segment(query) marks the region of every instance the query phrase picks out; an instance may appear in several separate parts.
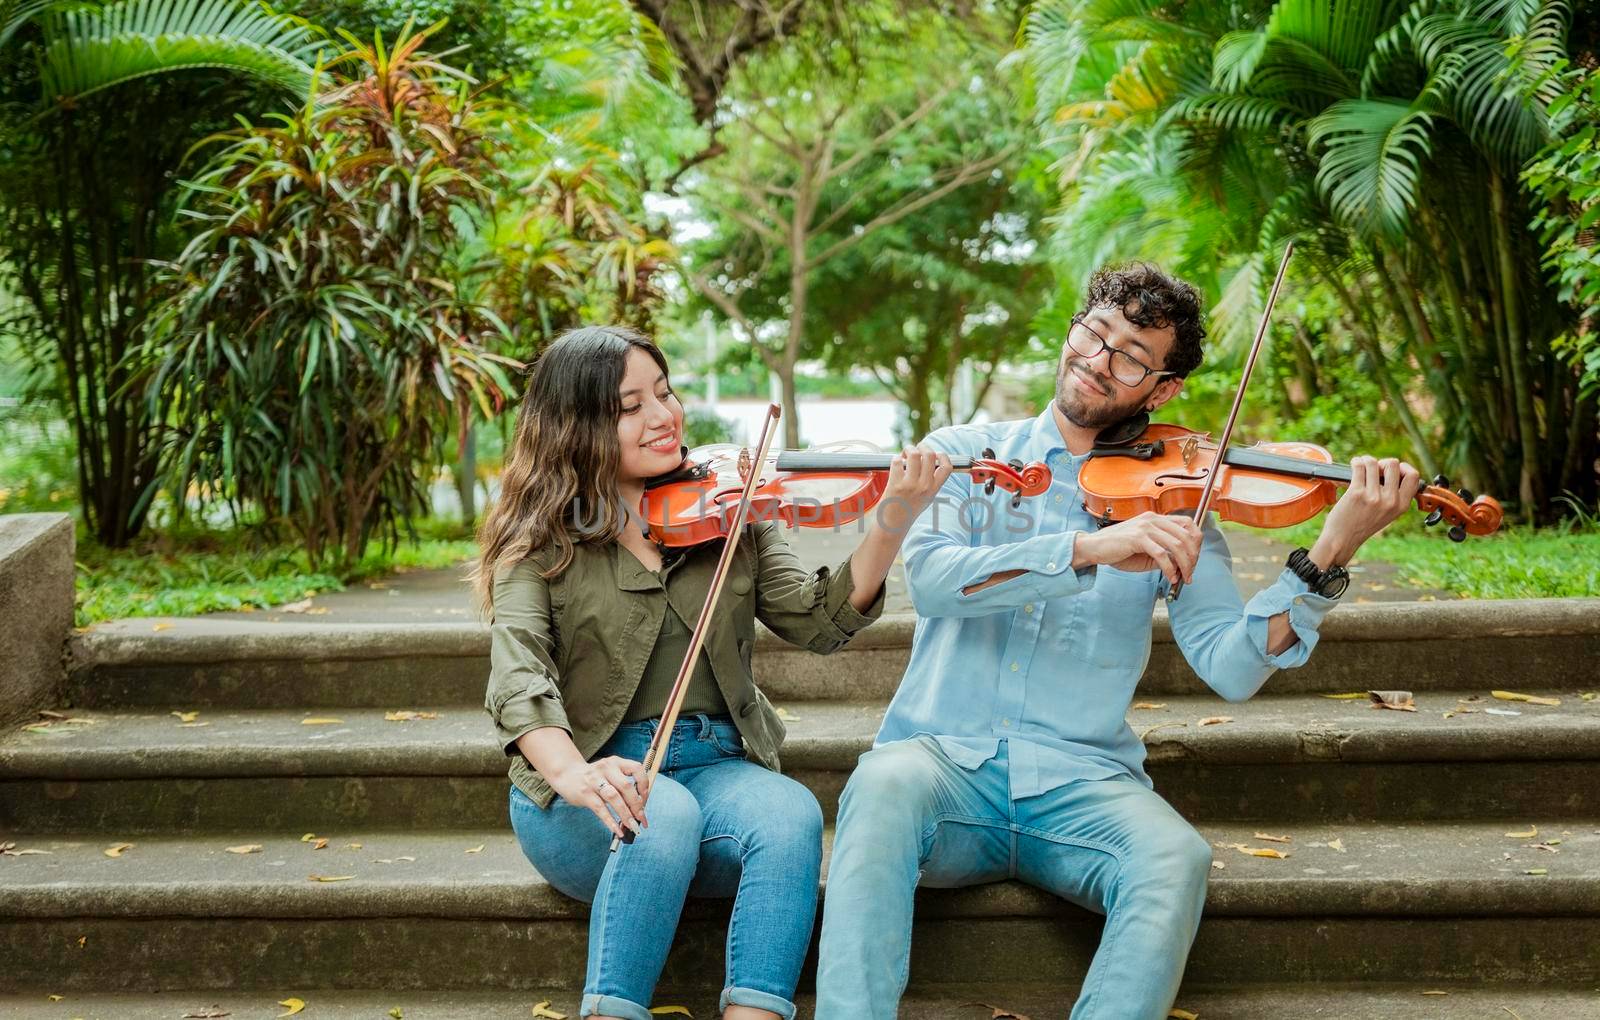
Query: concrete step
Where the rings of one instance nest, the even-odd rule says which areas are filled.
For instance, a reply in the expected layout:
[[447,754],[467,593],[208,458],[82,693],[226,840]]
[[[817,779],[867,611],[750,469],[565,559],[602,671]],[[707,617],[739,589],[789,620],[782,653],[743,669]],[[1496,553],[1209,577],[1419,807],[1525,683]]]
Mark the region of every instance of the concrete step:
[[[136,994],[70,994],[53,1003],[43,988],[16,995],[0,995],[0,1014],[18,1020],[171,1020],[176,1017],[226,1014],[232,1020],[269,1020],[285,1013],[278,1001],[293,994],[307,1002],[305,1017],[384,1018],[395,1008],[405,1020],[528,1020],[532,1007],[539,1004],[577,1020],[579,994],[560,988],[507,992],[413,990],[351,991],[318,989],[247,992],[199,990]],[[1479,1020],[1592,1020],[1600,1006],[1600,991],[1441,983],[1380,986],[1342,983],[1326,987],[1185,988],[1176,1006],[1207,1020]],[[1006,987],[989,984],[911,993],[902,1000],[900,1016],[917,1020],[993,1020],[996,1009],[1037,1020],[1055,1020],[1066,1015],[1078,991],[1077,985]],[[662,990],[654,1001],[659,1005],[682,1005],[699,1018],[715,1018],[716,998],[702,990]],[[798,1020],[812,1020],[812,995],[800,995]]]
[[[188,726],[166,711],[79,712],[47,733],[15,731],[0,742],[0,830],[142,832],[198,831],[255,825],[298,830],[347,825],[436,828],[500,825],[506,812],[505,762],[485,714],[473,707],[444,707],[435,719],[389,722],[380,708],[200,711]],[[1160,791],[1191,819],[1438,820],[1523,813],[1600,814],[1600,701],[1585,701],[1569,692],[1535,688],[1530,693],[1561,698],[1554,707],[1496,701],[1484,691],[1420,693],[1416,712],[1399,712],[1313,695],[1265,695],[1233,705],[1211,697],[1174,696],[1130,712],[1130,725],[1145,738],[1152,778]],[[885,706],[870,703],[796,702],[783,706],[790,732],[783,750],[784,769],[815,791],[830,816],[857,757],[869,747]],[[1232,721],[1202,726],[1200,721],[1221,716]]]
[[[328,831],[326,847],[256,828],[200,838],[139,838],[116,859],[104,856],[109,837],[13,833],[16,849],[48,853],[0,858],[0,991],[149,991],[167,987],[246,988],[572,989],[583,973],[587,908],[547,887],[506,831]],[[1293,982],[1539,982],[1567,986],[1600,982],[1600,818],[1522,817],[1426,825],[1273,825],[1288,859],[1256,859],[1228,844],[1264,845],[1250,825],[1203,826],[1202,834],[1217,846],[1206,915],[1186,976],[1195,986]],[[1004,882],[964,890],[920,890],[911,975],[918,987],[974,982],[1000,988],[1080,981],[1099,934],[1099,917],[1020,883]],[[720,984],[728,902],[696,900],[687,907],[664,983],[703,990]],[[1557,847],[1551,853],[1505,833],[1530,822]],[[232,854],[225,847],[260,843],[258,853]]]
[[[203,619],[127,620],[94,626],[74,638],[66,702],[83,707],[156,706],[267,708],[475,704],[481,702],[488,667],[486,630],[475,624],[344,624],[280,623]],[[1271,682],[1278,692],[1314,693],[1397,687],[1419,691],[1456,689],[1486,676],[1502,687],[1600,685],[1600,617],[1591,598],[1484,602],[1472,601],[1342,606],[1326,619],[1318,651],[1307,666],[1282,673]],[[900,681],[909,654],[915,618],[886,617],[833,656],[822,657],[790,647],[764,631],[757,643],[756,672],[765,690],[778,700],[886,701]],[[1152,655],[1140,689],[1152,696],[1195,694],[1205,691],[1172,642],[1164,608],[1156,608]]]

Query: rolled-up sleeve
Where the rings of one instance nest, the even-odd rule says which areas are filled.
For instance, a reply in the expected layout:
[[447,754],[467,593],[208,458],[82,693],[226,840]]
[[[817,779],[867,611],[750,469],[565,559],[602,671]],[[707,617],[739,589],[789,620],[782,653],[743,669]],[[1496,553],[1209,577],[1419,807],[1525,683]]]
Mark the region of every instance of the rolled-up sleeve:
[[545,727],[558,727],[571,733],[557,683],[558,672],[552,654],[549,585],[529,559],[497,573],[494,588],[494,618],[490,631],[491,667],[485,702],[498,733],[503,750],[509,757],[519,753],[515,742],[526,733]]
[[[1298,667],[1307,661],[1318,640],[1320,624],[1336,601],[1310,592],[1304,581],[1286,569],[1274,583],[1243,602],[1231,573],[1231,557],[1221,532],[1209,520],[1203,532],[1202,552],[1194,571],[1194,581],[1185,587],[1179,599],[1168,606],[1175,641],[1198,676],[1228,701],[1242,701],[1255,694],[1276,669]],[[1267,652],[1269,619],[1285,611],[1298,641],[1277,655]],[[1162,580],[1157,591],[1163,595],[1168,585]]]
[[824,566],[808,573],[793,552],[780,526],[773,522],[759,522],[751,526],[757,554],[757,616],[768,628],[790,643],[823,654],[839,649],[857,633],[881,616],[886,589],[881,585],[872,604],[863,612],[856,610],[849,600],[855,587],[849,558],[835,568]]

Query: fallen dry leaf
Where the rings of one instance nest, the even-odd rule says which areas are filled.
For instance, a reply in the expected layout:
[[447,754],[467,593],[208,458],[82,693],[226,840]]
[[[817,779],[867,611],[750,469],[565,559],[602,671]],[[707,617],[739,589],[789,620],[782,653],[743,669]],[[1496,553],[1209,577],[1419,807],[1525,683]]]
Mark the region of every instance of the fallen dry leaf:
[[1156,724],[1144,730],[1140,735],[1141,742],[1160,729],[1172,727],[1186,727],[1187,723],[1180,721],[1169,721]]
[[476,854],[481,853],[485,846],[484,844],[480,844],[474,847],[468,848],[463,852],[466,854]]
[[800,718],[785,708],[780,707],[775,710],[778,718],[786,722],[799,721]]
[[1326,844],[1328,848],[1341,853],[1347,852],[1342,842],[1342,837],[1331,840]]
[[1175,1007],[1169,1011],[1168,1016],[1169,1020],[1199,1020],[1199,1015],[1195,1013],[1179,1008]]
[[168,622],[154,624],[151,628],[153,632],[161,632],[172,628],[175,624]]
[[51,994],[47,996],[51,1002],[58,1002],[63,1000],[64,996],[56,994]]
[[[1528,848],[1542,850],[1553,853],[1560,853],[1559,848],[1550,842],[1545,842],[1541,843],[1537,843],[1523,844],[1524,848]],[[1557,840],[1552,843],[1558,843],[1561,841]]]
[[1136,702],[1131,707],[1135,710],[1156,710],[1166,708],[1166,703],[1146,702]]
[[312,842],[312,850],[318,850],[325,849],[329,842],[328,838],[318,838]]
[[1292,842],[1292,836],[1284,835],[1275,835],[1262,832],[1255,832],[1254,838],[1261,841],[1280,843],[1287,843]]
[[678,1015],[690,1017],[694,1015],[685,1007],[677,1005],[668,1005],[670,1006],[653,1007],[648,1011],[653,1015]]
[[215,1005],[207,1010],[190,1012],[183,1014],[184,1020],[216,1020],[216,1018],[222,1018],[232,1016],[231,1012],[222,1010]]
[[1515,1011],[1508,1007],[1502,1006],[1502,1010],[1511,1016],[1515,1020],[1521,1020],[1520,1016]]
[[1218,860],[1214,860],[1210,863],[1213,870],[1225,870],[1226,866],[1224,862]]
[[400,722],[417,720],[438,719],[438,712],[425,712],[406,710],[398,711],[386,712],[384,717],[386,721]]
[[567,1015],[550,1009],[550,1001],[546,1000],[532,1006],[531,1011],[532,1017],[542,1020],[567,1020]]
[[1235,849],[1247,855],[1264,858],[1279,859],[1287,859],[1293,852],[1261,847],[1250,847],[1242,843],[1234,843],[1232,844],[1223,844],[1225,847]]
[[1490,692],[1494,698],[1504,701],[1519,702],[1544,706],[1559,706],[1562,701],[1558,698],[1543,697],[1502,690],[1494,690]]
[[1579,695],[1582,701],[1591,702],[1600,698],[1600,693],[1594,692],[1584,692]]
[[394,859],[400,861],[415,862],[416,858],[413,856],[399,856]]
[[327,883],[347,881],[352,879],[357,876],[351,875],[328,876],[316,874],[308,875],[308,880],[316,882]]
[[1375,708],[1412,712],[1416,711],[1412,692],[1407,690],[1372,690],[1367,693]]
[[264,847],[260,844],[243,844],[225,848],[225,852],[233,854],[249,854],[261,852]]
[[14,849],[14,844],[9,844],[0,850],[0,854],[15,857],[37,855],[52,855],[51,851],[36,849]]
[[1325,694],[1319,695],[1323,698],[1335,700],[1359,700],[1367,698],[1369,696],[1367,692],[1352,692],[1348,693],[1339,693]]
[[173,711],[169,714],[177,718],[183,723],[194,723],[200,712],[196,710],[187,712],[177,711]]
[[358,842],[345,844],[345,849],[350,850],[358,850],[363,848],[363,844]]
[[1527,869],[1524,873],[1531,876],[1541,876],[1548,875],[1548,870],[1544,868],[1536,868],[1532,869]]
[[1227,716],[1216,716],[1200,719],[1197,726],[1203,727],[1224,724],[1233,721],[1233,717]]
[[306,833],[301,836],[299,840],[303,843],[311,842],[318,838],[314,833]]
[[1506,838],[1526,839],[1530,839],[1537,836],[1537,829],[1536,825],[1532,825],[1525,831],[1509,832],[1505,833]]
[[300,720],[302,725],[322,725],[341,724],[343,719],[329,717],[313,717]]
[[126,850],[134,847],[134,844],[128,843],[117,843],[103,851],[104,855],[111,858],[120,858]]
[[389,1010],[387,1015],[396,1020],[403,1020],[403,1013],[400,1007],[394,1007]]
[[1447,996],[1450,992],[1443,990],[1425,990],[1419,994],[1426,996]]
[[278,1005],[286,1007],[287,1012],[278,1015],[284,1017],[297,1014],[304,1010],[305,1006],[305,1002],[298,998],[291,997],[284,1000],[278,1001]]
[[276,611],[294,614],[302,614],[307,612],[312,606],[312,601],[309,597],[295,602],[286,604],[278,607]]

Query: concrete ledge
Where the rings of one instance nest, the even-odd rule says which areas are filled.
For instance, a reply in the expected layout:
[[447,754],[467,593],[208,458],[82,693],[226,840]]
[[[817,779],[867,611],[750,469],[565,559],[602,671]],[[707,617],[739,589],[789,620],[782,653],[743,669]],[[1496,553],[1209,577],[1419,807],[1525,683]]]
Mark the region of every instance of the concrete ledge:
[[[488,654],[487,627],[477,623],[317,624],[198,619],[135,618],[99,624],[72,638],[73,667],[294,659],[313,662],[353,658],[405,658],[415,656],[480,656]],[[1321,630],[1323,639],[1341,641],[1466,640],[1546,636],[1600,637],[1600,597],[1482,601],[1463,600],[1426,603],[1349,604],[1328,615]],[[853,639],[847,649],[910,648],[916,620],[912,615],[886,616]],[[771,652],[789,651],[793,647],[760,626],[756,649]],[[1173,642],[1164,607],[1156,607],[1153,639],[1158,643]]]
[[[110,861],[100,853],[110,840],[13,835],[19,846],[50,853],[6,860],[7,881],[0,889],[0,919],[185,917],[206,918],[365,918],[404,917],[558,920],[587,917],[589,907],[554,890],[526,861],[509,831],[357,831],[331,835],[327,849],[316,850],[293,835],[262,833],[136,840],[122,858]],[[1541,831],[1566,834],[1560,855],[1538,852],[1504,836],[1506,821],[1433,824],[1278,825],[1272,831],[1292,837],[1289,860],[1259,859],[1233,851],[1228,844],[1253,842],[1254,825],[1202,825],[1199,829],[1225,867],[1211,874],[1206,914],[1213,917],[1445,916],[1450,917],[1600,917],[1600,834],[1593,820],[1541,820]],[[1015,881],[960,888],[919,890],[917,918],[1082,917],[1088,914],[1046,892]],[[727,904],[690,900],[688,918],[726,920]],[[235,856],[222,848],[243,843],[263,845],[259,853]],[[351,877],[331,884],[308,880],[308,874]],[[833,836],[825,835],[824,885]],[[1337,836],[1343,851],[1326,847]]]
[[0,725],[27,716],[52,702],[64,678],[63,650],[73,623],[75,531],[70,516],[57,513],[0,515],[0,625]]

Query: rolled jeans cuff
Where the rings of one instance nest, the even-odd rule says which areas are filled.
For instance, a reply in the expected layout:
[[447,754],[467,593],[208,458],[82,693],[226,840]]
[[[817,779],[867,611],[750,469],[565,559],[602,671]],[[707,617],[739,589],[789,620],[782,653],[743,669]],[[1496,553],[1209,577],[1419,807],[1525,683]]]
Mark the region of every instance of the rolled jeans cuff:
[[784,1020],[794,1020],[797,1010],[795,1004],[779,996],[757,990],[731,985],[722,992],[719,1003],[719,1012],[725,1012],[730,1004],[766,1010],[775,1013]]
[[648,1008],[625,999],[613,996],[584,994],[580,1011],[580,1017],[603,1016],[619,1017],[625,1020],[654,1020]]

